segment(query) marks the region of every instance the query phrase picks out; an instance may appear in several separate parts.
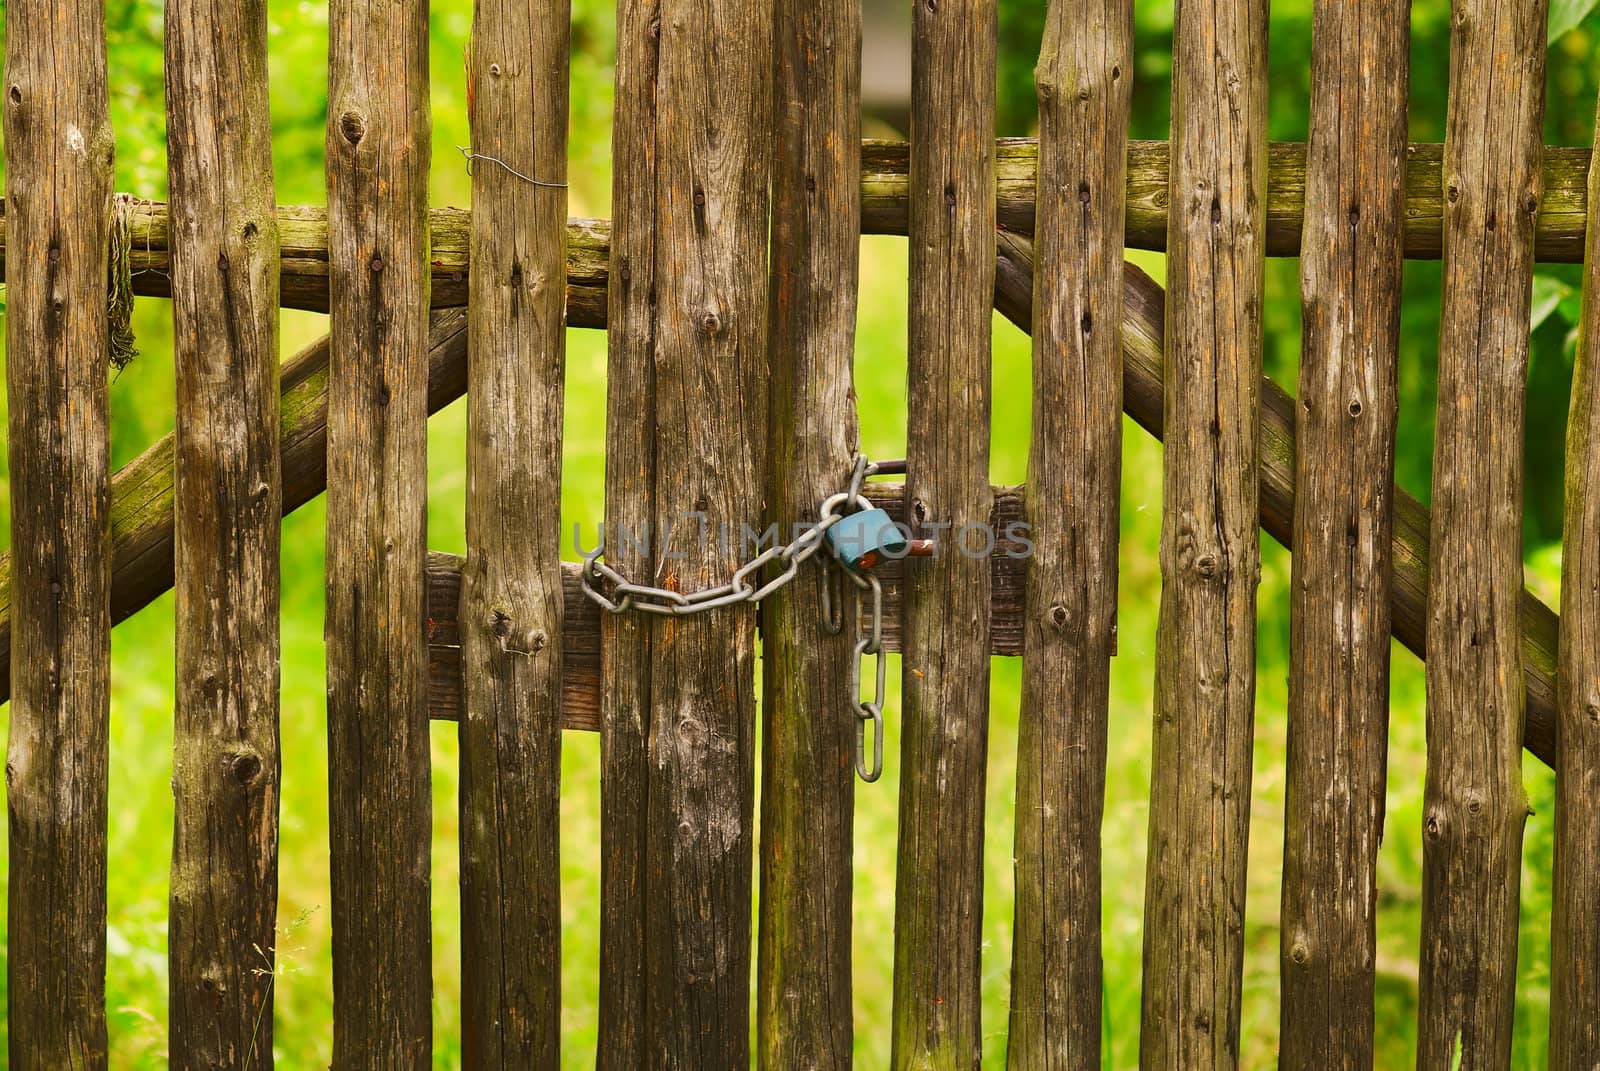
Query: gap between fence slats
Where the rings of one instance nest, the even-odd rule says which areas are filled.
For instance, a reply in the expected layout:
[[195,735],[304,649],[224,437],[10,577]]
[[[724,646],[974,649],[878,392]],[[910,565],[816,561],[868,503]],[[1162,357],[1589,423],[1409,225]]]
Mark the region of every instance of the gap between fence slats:
[[[816,520],[821,501],[847,483],[858,435],[852,382],[860,239],[861,0],[781,0],[776,4],[777,44],[768,410],[769,430],[764,521],[789,540],[797,522]],[[762,1068],[850,1068],[852,1061],[852,868],[855,722],[846,671],[856,639],[855,598],[846,598],[841,630],[832,636],[820,626],[821,569],[805,568],[797,581],[763,603],[761,881],[757,994],[758,1056]]]
[[175,816],[170,903],[170,1058],[180,1068],[273,1067],[272,985],[277,947],[279,748],[279,554],[281,522],[278,332],[280,274],[268,107],[266,4],[175,0],[165,15],[173,229],[188,239],[173,247],[172,276],[177,409],[175,439],[176,657],[173,786]]
[[1546,8],[1544,0],[1456,0],[1452,25],[1450,89],[1443,174],[1447,192],[1432,502],[1433,563],[1427,609],[1427,775],[1424,799],[1422,927],[1418,1038],[1419,1066],[1459,1067],[1465,1071],[1506,1067],[1511,1056],[1523,831],[1528,805],[1520,774],[1524,695],[1517,615],[1509,597],[1522,582],[1522,465],[1534,221],[1540,195]]
[[1177,0],[1173,52],[1173,139],[1168,247],[1163,516],[1160,552],[1162,592],[1157,639],[1154,731],[1145,910],[1140,1066],[1234,1068],[1238,1062],[1255,681],[1256,589],[1259,577],[1258,478],[1266,153],[1267,5],[1265,0]]
[[950,0],[913,6],[912,139],[909,192],[910,253],[906,516],[912,536],[944,542],[945,554],[909,564],[904,592],[899,813],[891,1064],[896,1068],[965,1068],[979,1065],[982,1046],[980,1019],[983,846],[989,690],[989,566],[979,558],[952,552],[968,526],[988,523],[992,496],[988,473],[990,419],[992,287],[995,270],[994,126],[997,11],[995,0]]
[[106,292],[113,141],[108,119],[103,5],[93,0],[13,0],[5,7],[5,183],[16,266],[5,313],[12,571],[9,653],[15,674],[6,763],[9,836],[6,950],[9,1066],[21,1071],[106,1067],[105,964],[110,601],[113,584],[109,538],[108,326]]
[[474,1069],[554,1068],[560,1064],[561,992],[560,785],[563,606],[560,539],[566,248],[569,0],[540,0],[519,4],[477,0],[469,56],[470,120],[474,154],[468,343],[466,560],[460,575],[461,753],[462,1042],[464,1063]]
[[1033,308],[1033,423],[1025,499],[1035,556],[1026,564],[1022,698],[1017,763],[1014,932],[1008,1062],[1015,1071],[1100,1066],[1102,1033],[1101,859],[1111,660],[1116,648],[1123,361],[1121,347],[1126,150],[1132,80],[1133,8],[1131,0],[1051,1],[1036,76],[1040,114],[1039,172]]
[[1303,323],[1293,559],[1281,947],[1280,1062],[1285,1069],[1370,1068],[1373,1060],[1377,858],[1384,820],[1390,638],[1390,575],[1407,109],[1409,3],[1391,0],[1356,6],[1321,0],[1315,5],[1310,137],[1301,275]]
[[327,175],[329,204],[330,362],[327,437],[327,652],[334,1015],[332,1066],[418,1068],[431,1060],[430,765],[425,627],[428,242],[426,200],[431,141],[428,107],[428,15],[423,0],[374,5],[335,0],[330,9]]
[[[1600,909],[1594,899],[1594,878],[1600,866],[1600,730],[1600,480],[1600,376],[1594,362],[1600,358],[1600,212],[1594,212],[1589,232],[1581,320],[1573,379],[1566,451],[1563,565],[1557,730],[1558,735],[1551,966],[1550,1067],[1562,1068],[1600,1065],[1600,925]],[[1600,208],[1600,172],[1591,175],[1590,204]]]

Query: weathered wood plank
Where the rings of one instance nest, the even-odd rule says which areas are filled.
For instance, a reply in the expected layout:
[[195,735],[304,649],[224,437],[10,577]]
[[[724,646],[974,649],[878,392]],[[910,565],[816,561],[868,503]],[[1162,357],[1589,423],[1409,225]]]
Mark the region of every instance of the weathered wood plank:
[[7,291],[6,330],[12,561],[10,657],[15,668],[6,769],[9,818],[7,969],[9,1067],[25,1071],[105,1067],[106,866],[111,562],[109,539],[106,282],[113,143],[108,117],[103,6],[95,0],[12,0],[5,8],[5,181],[16,281]]
[[1431,584],[1428,597],[1427,686],[1428,763],[1424,803],[1424,867],[1418,1067],[1504,1068],[1511,1054],[1523,827],[1529,809],[1520,774],[1524,703],[1518,615],[1510,597],[1522,580],[1522,462],[1534,220],[1540,198],[1546,0],[1453,0],[1449,101],[1443,174],[1447,190],[1433,488]]
[[1287,785],[1282,903],[1280,1064],[1286,1069],[1371,1068],[1373,1056],[1377,854],[1383,831],[1388,713],[1392,528],[1408,74],[1409,3],[1389,0],[1359,7],[1323,0],[1315,5],[1309,161],[1301,274],[1303,329],[1291,619]]
[[[651,528],[656,582],[687,592],[724,583],[744,558],[739,526],[760,523],[766,400],[768,186],[771,164],[773,11],[764,0],[665,0],[661,8],[655,132],[655,263],[653,436],[656,473]],[[646,1056],[653,1065],[685,1067],[747,1067],[750,1062],[750,983],[753,874],[755,609],[746,603],[678,620],[652,619],[647,778],[645,937]]]
[[1012,1069],[1100,1066],[1102,1033],[1101,858],[1111,659],[1116,648],[1122,401],[1122,319],[1125,167],[1132,80],[1133,5],[1129,0],[1098,0],[1085,4],[1051,0],[1035,79],[1040,109],[1039,191],[1033,314],[1033,420],[1025,503],[1036,553],[1028,564],[1023,623],[1023,688],[1017,764],[1014,932],[1008,1062]]
[[175,0],[166,14],[166,63],[172,227],[172,277],[177,405],[175,451],[176,660],[173,788],[175,807],[170,920],[170,1056],[175,1067],[272,1068],[272,989],[278,885],[279,725],[279,552],[282,503],[279,436],[278,289],[280,279],[268,106],[266,5],[258,0]]
[[[1535,226],[1535,250],[1538,261],[1576,263],[1583,259],[1590,148],[1547,146],[1543,161],[1544,192]],[[278,212],[283,251],[281,297],[284,306],[327,312],[327,212],[318,206],[280,206]],[[1166,248],[1169,146],[1165,142],[1135,141],[1129,143],[1125,206],[1127,247],[1160,251]],[[907,224],[909,145],[903,142],[866,140],[862,144],[862,233],[904,235]],[[1441,255],[1444,196],[1441,180],[1442,145],[1423,143],[1407,146],[1404,251],[1409,259],[1438,259]],[[1304,143],[1271,143],[1268,152],[1266,247],[1268,256],[1298,256],[1301,250],[1307,149]],[[1032,235],[1035,224],[1034,188],[1038,148],[1034,138],[998,139],[995,149],[997,210],[1000,227],[1015,234]],[[435,308],[466,305],[470,224],[466,210],[438,207],[430,212],[433,247],[431,300]],[[133,282],[137,294],[170,297],[167,205],[140,200],[131,212]],[[569,220],[569,300],[594,296],[591,287],[604,288],[607,263],[605,220]],[[603,295],[568,314],[570,324],[598,327],[604,316]],[[4,272],[5,214],[0,204],[0,280]],[[583,314],[599,319],[584,323]]]
[[947,0],[913,7],[912,141],[909,192],[910,254],[906,513],[912,537],[938,539],[941,554],[910,565],[904,590],[900,807],[895,912],[895,956],[891,1064],[896,1068],[976,1068],[981,1056],[980,1013],[984,806],[988,721],[990,576],[987,562],[962,550],[969,527],[987,524],[993,503],[988,471],[990,422],[992,289],[995,272],[994,122],[997,7],[995,0]]
[[[1600,1066],[1600,911],[1594,897],[1595,876],[1600,868],[1600,758],[1600,479],[1600,372],[1594,364],[1600,357],[1600,226],[1591,226],[1585,266],[1583,306],[1572,387],[1566,450],[1562,601],[1563,628],[1560,633],[1554,898],[1552,915],[1550,1067]],[[1591,176],[1591,204],[1600,208],[1600,171]]]
[[1254,707],[1255,597],[1260,572],[1258,523],[1259,405],[1264,244],[1267,5],[1265,0],[1178,0],[1173,53],[1173,155],[1168,226],[1169,280],[1166,327],[1164,492],[1161,544],[1162,599],[1157,639],[1154,742],[1146,890],[1141,1066],[1148,1067],[1237,1067]]
[[[606,305],[608,355],[605,458],[605,530],[613,534],[608,562],[627,576],[655,577],[650,539],[655,503],[655,454],[649,419],[655,410],[657,92],[662,0],[618,0],[613,133],[613,224]],[[597,713],[601,735],[601,891],[598,1071],[630,1071],[646,1065],[645,911],[653,886],[646,869],[649,746],[652,656],[650,623],[637,614],[605,615],[601,622]],[[567,616],[568,635],[573,633],[575,615]],[[569,677],[577,663],[566,659]]]
[[559,1066],[561,922],[559,850],[563,605],[560,554],[560,490],[565,339],[566,166],[570,0],[537,0],[516,4],[480,0],[475,4],[470,67],[474,169],[468,344],[467,549],[459,600],[463,711],[460,730],[463,1059],[467,1067],[496,1070]]
[[329,211],[330,374],[327,437],[327,649],[335,1067],[427,1067],[431,1058],[430,769],[425,628],[428,239],[426,201],[431,140],[428,107],[428,20],[425,0],[376,5],[337,0],[330,7],[329,100],[326,147]]
[[[852,379],[859,265],[861,0],[781,0],[776,4],[777,40],[769,391],[765,521],[789,539],[797,522],[816,520],[822,499],[846,485],[859,439]],[[760,610],[764,641],[761,876],[757,1006],[759,1063],[762,1068],[848,1069],[852,1063],[852,872],[855,716],[846,672],[856,639],[854,599],[847,599],[838,635],[820,629],[822,570],[807,568],[798,580],[764,603]]]

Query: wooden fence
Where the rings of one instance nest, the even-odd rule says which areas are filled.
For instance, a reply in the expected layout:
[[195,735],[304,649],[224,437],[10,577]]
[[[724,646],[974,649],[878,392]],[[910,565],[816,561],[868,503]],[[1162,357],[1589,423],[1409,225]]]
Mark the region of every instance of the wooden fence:
[[[1372,1066],[1377,844],[1383,828],[1389,635],[1426,657],[1429,700],[1419,1066],[1507,1067],[1514,999],[1525,747],[1558,772],[1551,1066],[1577,1069],[1600,1062],[1600,498],[1588,486],[1597,465],[1600,185],[1587,151],[1541,147],[1546,11],[1542,0],[1455,0],[1447,143],[1406,145],[1408,4],[1316,2],[1309,144],[1268,145],[1265,0],[1178,0],[1170,144],[1129,142],[1132,0],[1051,0],[1038,70],[1039,138],[993,141],[996,0],[930,0],[915,5],[911,147],[860,140],[860,0],[618,0],[614,222],[566,219],[567,2],[478,3],[471,63],[474,213],[428,209],[428,10],[419,0],[331,6],[326,210],[274,205],[263,3],[173,0],[166,12],[171,205],[112,199],[104,33],[98,0],[10,0],[5,13],[5,266],[12,530],[0,626],[10,710],[9,1064],[17,1069],[104,1068],[109,654],[112,626],[173,584],[177,598],[170,1058],[178,1068],[270,1066],[278,820],[278,517],[328,493],[327,637],[335,1068],[430,1065],[429,717],[460,721],[464,1052],[470,1067],[553,1067],[559,1058],[559,759],[562,728],[599,730],[603,747],[600,1067],[842,1067],[851,1063],[852,656],[857,612],[835,636],[818,627],[826,575],[810,566],[758,612],[749,601],[688,618],[600,613],[558,545],[564,326],[608,329],[607,524],[660,533],[679,514],[788,526],[847,481],[857,441],[851,373],[860,233],[910,235],[909,445],[905,483],[870,492],[917,536],[939,535],[947,553],[886,568],[886,647],[904,655],[892,1052],[896,1068],[979,1065],[980,930],[989,656],[1023,657],[1009,1062],[1014,1068],[1097,1067],[1101,1060],[1100,841],[1116,607],[1121,413],[1166,442],[1140,1062],[1150,1069],[1238,1064],[1260,528],[1294,550],[1281,1000],[1286,1068]],[[1532,266],[1589,256],[1568,449],[1563,620],[1521,588],[1521,444]],[[173,299],[177,430],[114,476],[107,463],[108,272],[116,287]],[[1442,256],[1445,265],[1433,514],[1392,485],[1401,258]],[[1025,488],[989,485],[990,308],[1033,333],[1033,439]],[[470,397],[466,560],[426,550],[425,417],[465,393]],[[1300,255],[1305,341],[1297,397],[1260,375],[1264,257]],[[678,533],[654,546],[613,545],[606,560],[624,576],[690,593],[728,580],[739,548]],[[952,531],[1030,523],[1032,558],[952,554]],[[278,307],[325,310],[329,337],[278,368]],[[756,657],[763,657],[760,917],[756,920]],[[1125,246],[1166,250],[1168,289],[1121,262]]]

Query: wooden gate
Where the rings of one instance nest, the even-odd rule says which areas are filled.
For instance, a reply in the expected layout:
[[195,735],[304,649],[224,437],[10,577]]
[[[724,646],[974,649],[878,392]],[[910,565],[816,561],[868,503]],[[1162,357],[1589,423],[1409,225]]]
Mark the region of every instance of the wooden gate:
[[[279,517],[325,490],[335,1067],[422,1067],[430,1064],[429,718],[460,721],[464,1049],[470,1067],[555,1067],[560,1012],[559,759],[563,728],[601,732],[603,906],[598,1067],[839,1067],[851,1064],[851,838],[857,720],[848,669],[863,623],[851,597],[836,632],[822,627],[828,572],[809,565],[773,596],[691,615],[601,611],[558,550],[564,327],[608,330],[607,529],[614,577],[689,595],[727,583],[744,560],[737,541],[700,539],[680,518],[790,530],[848,482],[858,446],[851,378],[860,233],[908,234],[910,255],[907,475],[869,493],[939,555],[887,566],[884,646],[903,658],[892,1053],[896,1068],[979,1065],[983,818],[990,655],[1023,658],[1009,1063],[1016,1068],[1097,1067],[1101,1061],[1100,840],[1116,610],[1122,412],[1167,443],[1140,1061],[1151,1069],[1238,1064],[1260,528],[1294,550],[1292,677],[1282,931],[1282,1064],[1299,1069],[1372,1065],[1376,851],[1383,826],[1389,635],[1427,657],[1429,717],[1419,1065],[1497,1069],[1511,1056],[1525,746],[1559,773],[1550,1061],[1561,1069],[1600,1062],[1600,809],[1600,495],[1595,495],[1599,260],[1590,258],[1569,441],[1563,628],[1521,584],[1521,440],[1533,261],[1581,261],[1600,199],[1585,151],[1542,149],[1543,0],[1456,0],[1446,144],[1406,145],[1408,4],[1317,0],[1309,144],[1267,144],[1266,0],[1178,0],[1170,144],[1129,142],[1132,0],[1052,0],[1038,67],[1039,137],[994,141],[996,0],[916,2],[910,147],[860,139],[861,0],[618,0],[613,222],[566,219],[568,4],[478,2],[471,64],[475,212],[428,209],[428,8],[419,0],[331,3],[326,210],[274,204],[262,1],[172,0],[166,12],[171,205],[112,198],[103,12],[97,0],[10,0],[5,13],[5,261],[12,535],[3,618],[10,706],[8,979],[11,1067],[103,1067],[110,628],[175,582],[179,620],[170,952],[172,1064],[181,1067],[269,1067],[277,871]],[[1400,271],[1404,257],[1443,257],[1445,276],[1433,514],[1393,487]],[[129,292],[170,296],[176,324],[176,434],[112,476],[104,372]],[[1025,489],[990,487],[992,309],[1033,333],[1033,440]],[[466,559],[426,549],[425,418],[464,391],[470,398]],[[1260,374],[1264,257],[1300,256],[1305,340],[1296,398]],[[329,338],[278,368],[278,307],[325,310]],[[1125,246],[1166,251],[1167,290],[1121,261]],[[993,540],[1024,521],[1032,554]]]

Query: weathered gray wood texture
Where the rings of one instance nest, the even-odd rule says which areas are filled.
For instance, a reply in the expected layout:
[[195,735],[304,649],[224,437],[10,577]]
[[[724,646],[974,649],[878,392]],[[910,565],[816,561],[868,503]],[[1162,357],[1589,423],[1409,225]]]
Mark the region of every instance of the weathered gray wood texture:
[[431,140],[428,101],[428,20],[425,0],[369,5],[337,0],[330,8],[330,82],[326,147],[329,212],[330,373],[327,436],[327,649],[335,1067],[426,1068],[431,1058],[430,797],[425,598],[429,247],[426,202]]
[[1383,831],[1388,721],[1392,526],[1408,76],[1409,3],[1391,0],[1357,6],[1323,0],[1314,7],[1311,118],[1301,270],[1303,340],[1300,371],[1290,655],[1286,814],[1282,902],[1280,1063],[1285,1069],[1371,1068],[1373,1055],[1378,850]]
[[103,6],[93,0],[13,0],[5,6],[5,189],[13,270],[5,314],[12,558],[10,655],[13,675],[6,771],[9,830],[7,917],[8,1066],[23,1071],[105,1067],[106,863],[111,563],[109,528],[107,249],[114,144],[108,118]]
[[909,191],[910,253],[906,516],[913,537],[937,539],[941,553],[908,565],[903,612],[902,709],[891,1064],[898,1069],[976,1067],[981,1053],[980,1002],[984,792],[987,750],[990,580],[988,562],[958,549],[970,526],[988,524],[992,501],[989,468],[992,288],[995,271],[994,129],[997,10],[995,0],[949,0],[913,6],[912,142]]
[[1457,0],[1453,5],[1450,88],[1443,173],[1446,192],[1442,305],[1432,502],[1432,569],[1428,602],[1427,683],[1428,766],[1424,803],[1424,872],[1418,1067],[1458,1067],[1466,1071],[1505,1067],[1511,1054],[1522,836],[1528,805],[1521,778],[1524,689],[1515,594],[1522,579],[1522,449],[1534,226],[1540,195],[1546,11],[1545,0]]
[[1255,601],[1259,572],[1258,518],[1259,402],[1264,243],[1267,10],[1266,0],[1178,0],[1174,35],[1173,124],[1166,329],[1164,494],[1160,558],[1163,583],[1157,642],[1154,741],[1146,890],[1141,1065],[1148,1068],[1237,1066],[1254,706]]
[[[789,540],[796,522],[816,520],[819,503],[846,484],[858,441],[853,376],[860,228],[861,0],[780,0],[776,5],[776,94],[769,364],[769,428],[764,519]],[[764,638],[761,877],[757,1010],[759,1063],[763,1068],[850,1068],[852,1061],[852,850],[854,717],[846,672],[856,639],[854,605],[847,605],[841,632],[831,636],[820,624],[821,570],[806,568],[796,582],[764,602],[760,611]]]
[[561,920],[559,859],[562,613],[560,490],[565,340],[566,191],[556,185],[566,181],[570,0],[477,0],[470,57],[473,151],[503,164],[480,159],[474,170],[468,344],[467,554],[462,576],[458,630],[462,648],[461,829],[463,1059],[472,1068],[516,1069],[559,1065]]
[[[1558,704],[1555,859],[1551,962],[1550,1067],[1580,1067],[1600,1065],[1600,912],[1594,896],[1595,875],[1600,872],[1600,773],[1600,480],[1600,378],[1594,363],[1600,358],[1600,212],[1596,212],[1590,227],[1585,265],[1583,307],[1572,387],[1567,447]],[[1600,206],[1600,172],[1591,175],[1591,204]]]
[[[628,0],[618,10],[629,43],[618,61],[616,176],[620,222],[611,289],[613,383],[647,364],[653,376],[615,387],[608,400],[608,527],[625,575],[687,592],[722,583],[740,563],[739,527],[757,524],[761,514],[766,395],[768,189],[771,143],[773,12],[754,0],[667,0],[659,5]],[[615,898],[602,921],[602,1066],[746,1066],[749,1061],[749,1003],[754,804],[754,608],[744,604],[693,618],[610,623],[616,643],[604,683],[603,888]],[[650,539],[649,554],[623,551],[618,525]]]
[[270,1068],[273,1063],[272,987],[276,940],[279,774],[279,552],[282,503],[280,470],[278,332],[280,269],[268,109],[266,5],[258,1],[175,0],[165,14],[176,388],[175,473],[176,678],[173,785],[175,808],[169,941],[170,1059],[179,1068]]
[[[655,272],[653,451],[657,462],[652,522],[658,583],[688,592],[725,582],[747,555],[740,539],[719,534],[759,520],[762,512],[768,324],[767,252],[772,128],[773,12],[765,0],[666,0],[662,7],[656,107]],[[753,870],[755,609],[746,603],[678,621],[653,619],[649,719],[645,957],[647,1060],[660,1067],[748,1067]],[[690,517],[705,516],[710,536]]]
[[1036,552],[1026,566],[1022,702],[1017,765],[1014,932],[1008,1062],[1013,1069],[1099,1066],[1102,1034],[1101,857],[1111,658],[1116,650],[1122,406],[1122,319],[1125,167],[1132,81],[1133,7],[1129,0],[1100,0],[1085,4],[1051,0],[1035,79],[1041,112],[1033,310],[1033,421],[1025,507]]
[[[654,411],[656,312],[656,149],[661,0],[618,0],[613,135],[613,210],[617,218],[611,234],[605,306],[608,352],[605,458],[605,525],[612,536],[607,561],[627,577],[653,577],[655,562],[649,549],[655,497],[655,457],[649,417]],[[652,630],[641,614],[607,614],[599,621],[600,639],[594,689],[601,736],[601,879],[598,1071],[630,1071],[646,1064],[645,911],[652,887],[646,873],[646,827]],[[569,655],[564,668],[570,681],[578,662]],[[567,615],[567,634],[573,636],[577,614]]]

